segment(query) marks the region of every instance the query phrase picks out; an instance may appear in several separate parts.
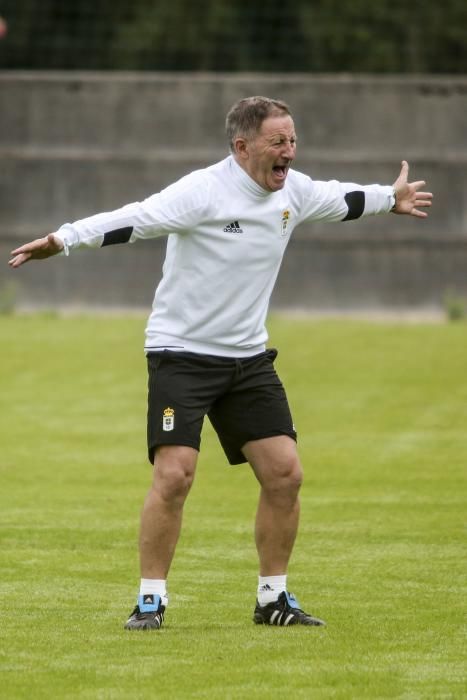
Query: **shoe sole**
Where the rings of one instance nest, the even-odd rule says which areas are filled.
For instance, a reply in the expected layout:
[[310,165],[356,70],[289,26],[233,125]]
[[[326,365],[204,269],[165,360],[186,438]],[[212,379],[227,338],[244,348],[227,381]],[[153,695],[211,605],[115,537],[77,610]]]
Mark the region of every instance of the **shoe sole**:
[[157,624],[156,622],[152,623],[148,621],[141,621],[140,623],[136,622],[126,623],[124,627],[125,630],[134,631],[144,631],[157,630],[161,628],[161,624]]
[[292,620],[286,625],[278,625],[270,622],[266,620],[264,620],[262,616],[258,614],[254,614],[253,620],[254,624],[259,625],[275,626],[279,627],[302,626],[325,627],[327,625],[324,621],[316,619],[314,622],[301,622],[297,620]]

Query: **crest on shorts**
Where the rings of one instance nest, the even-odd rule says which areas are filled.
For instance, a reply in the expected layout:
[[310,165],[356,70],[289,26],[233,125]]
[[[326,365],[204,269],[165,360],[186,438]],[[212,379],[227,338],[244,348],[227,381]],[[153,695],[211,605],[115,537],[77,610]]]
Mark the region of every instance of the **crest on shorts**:
[[171,431],[174,429],[174,425],[175,413],[174,409],[168,407],[164,409],[162,423],[163,421],[163,431]]
[[290,211],[288,209],[284,210],[282,214],[281,229],[281,235],[284,236],[287,234],[287,227],[290,215]]

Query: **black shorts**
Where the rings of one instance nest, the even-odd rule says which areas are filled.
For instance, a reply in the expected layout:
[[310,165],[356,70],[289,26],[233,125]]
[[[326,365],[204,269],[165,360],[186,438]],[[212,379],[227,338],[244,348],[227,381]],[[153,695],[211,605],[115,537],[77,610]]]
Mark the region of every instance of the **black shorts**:
[[204,416],[208,415],[230,464],[246,463],[242,448],[248,441],[286,434],[296,441],[296,435],[285,391],[273,365],[278,351],[271,349],[254,356],[238,359],[167,350],[148,354],[148,459],[153,463],[155,449],[161,445],[176,445],[189,446],[199,451],[201,432]]

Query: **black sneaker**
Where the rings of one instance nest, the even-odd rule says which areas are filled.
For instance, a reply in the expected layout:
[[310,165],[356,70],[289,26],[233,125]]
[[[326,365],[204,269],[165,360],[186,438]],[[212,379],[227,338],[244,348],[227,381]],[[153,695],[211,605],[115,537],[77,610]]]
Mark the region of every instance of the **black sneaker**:
[[264,624],[280,626],[300,625],[313,626],[325,626],[325,622],[306,613],[300,608],[298,602],[292,594],[287,592],[282,592],[279,596],[277,601],[261,606],[257,601],[255,609],[253,620],[255,624]]
[[124,628],[128,630],[147,630],[158,629],[162,626],[165,607],[162,603],[160,596],[152,594],[147,594],[143,596],[139,594],[138,603],[125,624]]

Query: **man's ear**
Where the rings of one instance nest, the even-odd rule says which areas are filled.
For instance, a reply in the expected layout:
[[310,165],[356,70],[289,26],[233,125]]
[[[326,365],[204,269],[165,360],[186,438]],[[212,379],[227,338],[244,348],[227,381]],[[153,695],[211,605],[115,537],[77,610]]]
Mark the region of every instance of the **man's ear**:
[[248,143],[246,139],[242,137],[237,137],[233,143],[234,151],[235,156],[242,160],[247,160],[249,156],[249,150]]

